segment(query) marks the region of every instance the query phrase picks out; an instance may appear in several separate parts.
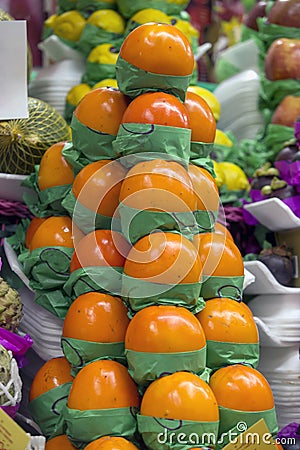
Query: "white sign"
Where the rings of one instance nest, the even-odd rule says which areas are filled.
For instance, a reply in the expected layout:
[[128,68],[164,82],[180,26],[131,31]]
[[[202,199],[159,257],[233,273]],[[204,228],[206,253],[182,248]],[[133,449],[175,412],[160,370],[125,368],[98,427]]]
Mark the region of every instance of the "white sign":
[[17,20],[15,21],[0,21],[0,120],[28,118],[28,112],[27,73],[27,48],[26,21]]

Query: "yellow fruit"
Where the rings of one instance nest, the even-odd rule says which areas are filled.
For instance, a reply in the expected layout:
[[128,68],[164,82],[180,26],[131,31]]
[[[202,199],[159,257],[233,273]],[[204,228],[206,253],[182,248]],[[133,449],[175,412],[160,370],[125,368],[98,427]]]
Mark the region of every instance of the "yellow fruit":
[[115,65],[118,57],[118,52],[116,48],[111,44],[101,44],[97,46],[89,53],[88,60],[90,62],[101,64],[108,64]]
[[106,78],[106,79],[100,81],[93,86],[92,89],[96,89],[102,87],[113,87],[118,89],[118,87],[117,80],[115,79],[110,78]]
[[233,147],[233,143],[231,139],[222,131],[218,129],[217,128],[214,143],[216,145],[221,145],[229,147]]
[[221,110],[221,106],[217,98],[212,92],[205,88],[198,86],[190,86],[189,85],[188,90],[197,94],[204,98],[210,107],[214,115],[216,122],[220,119]]
[[80,101],[91,89],[86,83],[82,83],[72,87],[68,93],[66,99],[67,102],[72,105],[77,106]]
[[222,169],[219,165],[219,163],[213,160],[213,165],[214,171],[216,176],[215,181],[218,187],[220,187],[224,184],[225,180],[225,176]]
[[138,24],[143,24],[148,22],[169,23],[170,23],[170,20],[168,16],[164,12],[157,9],[151,8],[147,8],[139,11],[131,17],[130,21],[132,22],[136,22]]
[[197,40],[199,39],[200,35],[199,31],[194,27],[193,26],[189,21],[178,18],[179,17],[170,16],[169,19],[172,25],[173,25],[185,34],[185,35],[189,40],[191,42],[196,39]]
[[101,9],[103,10],[98,10],[91,14],[87,21],[89,23],[96,26],[101,29],[111,33],[122,34],[125,28],[125,22],[122,16],[117,12],[113,10],[109,9]]
[[244,190],[250,188],[249,182],[247,177],[243,170],[237,165],[233,163],[229,162],[220,162],[218,164],[224,175],[224,184],[227,186],[228,190]]
[[47,28],[53,28],[54,26],[54,24],[57,18],[57,15],[54,14],[50,16],[44,21],[44,27]]
[[86,20],[78,11],[72,10],[73,11],[68,11],[62,14],[57,16],[53,24],[53,30],[54,34],[61,38],[71,41],[75,42],[79,40],[83,30],[86,24]]

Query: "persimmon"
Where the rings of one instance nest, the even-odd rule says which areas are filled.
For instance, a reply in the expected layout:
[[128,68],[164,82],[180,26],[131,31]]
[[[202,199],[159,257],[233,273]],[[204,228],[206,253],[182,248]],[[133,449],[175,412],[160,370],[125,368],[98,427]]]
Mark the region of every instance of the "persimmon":
[[193,92],[187,91],[185,100],[184,105],[187,111],[189,119],[190,127],[192,131],[191,136],[191,141],[194,142],[213,143],[215,138],[216,128],[216,122],[212,111],[210,107],[206,101],[202,97],[197,94]]
[[32,240],[33,236],[38,228],[46,219],[47,218],[33,217],[27,229],[25,237],[25,247],[28,248],[30,247],[30,244]]
[[240,251],[233,241],[234,240],[229,239],[224,235],[216,233],[203,233],[203,235],[199,234],[196,235],[193,240],[194,244],[198,250],[203,266],[203,274],[207,276],[219,276],[223,277],[228,276],[244,276],[244,266],[242,257]]
[[45,450],[56,450],[60,449],[67,450],[76,450],[76,447],[73,446],[70,441],[66,435],[60,435],[50,439],[47,441],[45,446]]
[[171,284],[196,283],[200,281],[202,273],[202,266],[200,258],[195,247],[187,238],[180,234],[167,232],[157,232],[146,236],[137,241],[129,252],[124,265],[124,273],[129,276],[156,283]]
[[214,115],[216,122],[220,119],[221,111],[221,106],[219,101],[215,95],[209,90],[205,88],[201,87],[197,85],[192,85],[188,87],[187,91],[189,92],[193,92],[198,95],[202,97],[207,103],[210,107]]
[[31,401],[50,390],[69,382],[73,382],[73,378],[71,375],[71,368],[69,363],[65,357],[56,357],[58,358],[53,358],[44,363],[42,367],[38,370],[34,377],[30,388],[29,399]]
[[125,348],[136,351],[158,353],[164,353],[185,352],[198,350],[202,348],[206,345],[206,339],[202,327],[196,317],[189,311],[186,308],[173,306],[160,306],[150,306],[139,311],[132,318],[127,329],[125,339]]
[[251,343],[258,343],[259,339],[257,328],[250,308],[244,303],[227,298],[215,298],[206,301],[206,305],[204,309],[198,313],[196,315],[201,324],[207,339],[210,340],[224,342]]
[[138,96],[133,100],[131,102],[126,109],[121,120],[121,124],[132,123],[137,123],[150,124],[183,128],[189,128],[190,125],[187,111],[183,103],[173,95],[162,92],[149,92]]
[[194,57],[192,49],[188,39],[181,31],[172,25],[159,23],[150,22],[141,25],[133,30],[125,39],[122,44],[120,51],[120,56],[129,63],[145,71],[160,74],[178,76],[186,76],[192,74],[194,66]]
[[138,448],[134,444],[127,440],[121,437],[105,436],[102,437],[88,444],[85,448],[87,450],[138,450]]
[[117,133],[122,116],[129,103],[129,98],[123,94],[118,89],[111,87],[101,87],[103,88],[93,89],[85,95],[77,106],[74,112],[75,117],[83,124],[92,129],[107,134],[116,135]]
[[125,177],[120,190],[120,201],[130,207],[142,210],[148,209],[154,211],[168,211],[173,212],[194,211],[196,208],[196,196],[194,191],[192,182],[186,169],[177,162],[156,159],[154,160],[140,162],[130,169]]
[[75,251],[71,258],[70,269],[71,272],[83,267],[100,266],[113,266],[122,267],[124,263],[130,248],[130,245],[120,233],[109,230],[97,230],[88,234],[81,239],[76,246]]
[[130,407],[138,407],[140,403],[140,398],[136,385],[130,376],[126,367],[116,361],[106,360],[98,360],[88,364],[79,371],[72,384],[68,399],[68,407],[72,409],[82,410],[87,410]]
[[188,169],[188,173],[192,181],[193,186],[197,201],[197,205],[196,209],[199,210],[218,211],[219,207],[219,193],[218,188],[214,179],[210,173],[205,169],[201,167],[197,166],[193,164],[189,164]]
[[32,238],[29,246],[29,250],[32,251],[37,248],[59,246],[71,248],[75,245],[73,244],[72,227],[72,221],[70,217],[66,216],[51,216],[41,223],[36,230]]
[[219,222],[216,222],[214,226],[214,231],[215,233],[225,235],[225,237],[230,239],[234,241],[233,237],[231,233],[227,227]]
[[112,217],[118,206],[119,202],[119,196],[122,182],[126,174],[126,170],[118,161],[101,160],[85,165],[77,175],[72,186],[72,191],[76,199],[83,205],[89,209],[105,216]]
[[126,330],[129,323],[129,319],[127,315],[128,311],[125,305],[120,298],[106,294],[97,292],[90,292],[81,295],[74,300],[67,312],[63,325],[62,336],[68,338],[72,338],[94,342],[108,343],[109,342],[124,342]]
[[217,370],[210,378],[209,384],[218,402],[219,406],[236,410],[247,411],[260,411],[272,409],[274,406],[274,401],[272,391],[269,384],[263,375],[257,370],[245,365],[239,364],[235,364]]
[[206,422],[215,421],[219,421],[219,414],[217,401],[212,390],[208,384],[196,375],[189,372],[176,372],[176,373],[162,377],[152,382],[146,390],[143,396],[140,409],[140,414],[159,418]]
[[38,173],[38,186],[41,191],[52,187],[65,185],[72,184],[74,179],[74,175],[73,170],[71,166],[62,154],[62,149],[64,148],[65,142],[58,142],[47,149],[43,155],[41,159],[39,168]]

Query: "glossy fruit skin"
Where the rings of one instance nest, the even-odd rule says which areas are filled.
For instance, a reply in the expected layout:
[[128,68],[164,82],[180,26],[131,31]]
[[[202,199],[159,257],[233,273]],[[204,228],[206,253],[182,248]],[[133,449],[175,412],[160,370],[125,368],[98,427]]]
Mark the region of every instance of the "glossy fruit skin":
[[218,222],[216,222],[214,226],[214,231],[215,233],[225,235],[225,237],[231,239],[233,241],[234,241],[233,237],[228,228],[224,225]]
[[193,85],[188,87],[187,91],[190,92],[194,92],[194,93],[199,95],[200,96],[207,102],[211,109],[215,118],[216,122],[220,119],[221,111],[221,106],[219,101],[215,95],[210,91],[209,90],[199,86],[195,86]]
[[106,343],[111,342],[124,342],[126,330],[129,323],[128,312],[126,307],[122,300],[107,294],[96,292],[90,292],[81,295],[74,300],[67,312],[63,325],[62,337],[72,338],[94,342]]
[[120,50],[121,57],[132,65],[149,72],[168,75],[179,76],[192,75],[194,64],[194,58],[192,49],[188,39],[182,32],[175,27],[168,24],[146,23],[133,30],[124,40]]
[[171,375],[165,376],[156,380],[147,388],[142,399],[140,411],[141,415],[182,420],[201,421],[218,421],[219,417],[218,407],[216,399],[208,384],[195,375],[189,372],[178,372]]
[[196,208],[196,198],[191,180],[186,169],[176,162],[162,160],[157,158],[156,160],[146,161],[137,164],[129,170],[122,184],[120,191],[120,201],[130,207],[142,210],[148,209],[154,211],[168,211],[173,212],[194,211]]
[[41,159],[38,174],[38,186],[41,191],[52,187],[65,185],[72,184],[74,178],[74,174],[71,166],[62,155],[62,150],[66,142],[59,142],[49,147],[43,155]]
[[72,257],[70,267],[71,272],[83,267],[102,266],[112,266],[121,267],[123,266],[130,247],[127,241],[122,236],[120,233],[109,230],[98,230],[92,232],[83,237],[76,246],[75,251]]
[[73,446],[70,441],[66,435],[59,435],[47,441],[45,446],[45,450],[61,450],[59,449],[68,450],[76,450],[76,447]]
[[117,89],[110,87],[104,87],[102,88],[94,89],[85,95],[77,106],[74,112],[75,117],[82,123],[88,127],[106,134],[116,135],[124,112],[129,104],[129,98],[123,94]]
[[125,439],[121,437],[105,436],[102,437],[92,442],[85,447],[86,450],[138,450],[138,447],[137,447],[132,443]]
[[116,361],[104,360],[99,360],[90,363],[80,370],[74,379],[69,395],[68,402],[68,407],[72,409],[87,410],[128,407],[132,406],[139,407],[140,400],[136,385],[130,376],[126,367]]
[[[117,61],[119,53],[117,47],[116,47],[111,43],[104,43],[98,45],[92,49],[88,56],[87,61],[90,62],[98,64],[104,64],[115,65]],[[112,86],[109,83],[108,85],[104,85],[104,87]]]
[[35,232],[32,238],[29,248],[30,252],[37,248],[59,246],[71,248],[73,247],[72,226],[72,221],[70,217],[66,216],[51,216],[42,223],[40,225]]
[[185,308],[174,306],[160,306],[150,306],[137,312],[131,320],[127,329],[125,339],[125,348],[132,350],[146,352],[161,353],[187,352],[202,349],[206,344],[205,336],[201,326],[194,315]]
[[267,16],[270,23],[277,24],[283,26],[291,27],[300,28],[300,22],[299,24],[300,14],[300,6],[298,0],[277,0],[272,7],[269,12]]
[[244,276],[244,266],[241,254],[238,248],[232,240],[227,238],[220,234],[214,233],[205,233],[202,235],[197,235],[194,239],[195,246],[197,246],[203,267],[203,274],[209,276],[219,276],[223,277],[230,276]]
[[105,216],[112,217],[117,209],[119,202],[119,196],[121,185],[126,173],[126,169],[121,164],[116,161],[100,160],[91,163],[83,167],[74,180],[72,187],[72,191],[76,199],[83,205],[89,209]]
[[25,247],[28,248],[30,247],[30,244],[33,236],[38,228],[46,219],[47,218],[33,217],[27,229],[25,239]]
[[57,357],[49,360],[39,369],[34,378],[32,382],[30,390],[29,399],[31,401],[50,390],[69,382],[73,382],[73,378],[70,373],[71,368],[69,363],[65,357]]
[[192,131],[191,137],[191,141],[196,142],[213,143],[215,138],[216,130],[216,122],[212,111],[210,107],[206,101],[202,97],[197,94],[193,92],[187,91],[185,100],[184,104],[187,110],[189,119],[190,127]]
[[109,9],[100,9],[92,13],[87,20],[87,22],[93,25],[98,27],[98,28],[112,33],[116,33],[120,34],[124,32],[125,24],[123,17],[117,12],[113,10]]
[[197,200],[197,205],[196,209],[199,210],[218,211],[219,207],[219,193],[217,185],[213,177],[207,170],[193,164],[189,164],[188,169],[188,173],[192,181],[193,186]]
[[219,405],[227,408],[244,411],[260,411],[272,409],[274,406],[274,401],[271,389],[267,381],[259,371],[250,367],[240,364],[237,364],[225,367],[218,370],[211,376],[209,384],[214,393]]
[[202,273],[202,266],[200,258],[194,245],[186,238],[179,234],[158,232],[142,238],[133,246],[129,253],[124,265],[124,273],[132,277],[142,279],[154,283],[173,284],[196,283],[200,281]]
[[187,111],[183,103],[174,96],[163,92],[152,92],[150,93],[145,93],[135,98],[129,105],[123,115],[121,122],[122,124],[131,123],[139,123],[152,124],[166,126],[170,126],[182,128],[190,128],[189,120]]
[[198,313],[196,315],[201,324],[207,339],[215,341],[224,342],[249,343],[258,343],[259,339],[257,328],[251,311],[245,303],[240,302],[227,298],[215,298],[207,301],[204,309]]

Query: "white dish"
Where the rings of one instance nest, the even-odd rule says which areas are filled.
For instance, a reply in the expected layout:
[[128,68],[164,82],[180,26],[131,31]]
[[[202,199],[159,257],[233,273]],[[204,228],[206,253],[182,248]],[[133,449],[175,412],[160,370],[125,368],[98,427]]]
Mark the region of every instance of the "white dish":
[[245,290],[245,294],[249,295],[282,294],[293,294],[300,295],[300,288],[297,288],[284,286],[277,281],[266,265],[259,261],[248,261],[244,263],[245,268],[255,276],[255,283],[248,286]]
[[300,227],[300,220],[285,203],[281,200],[277,198],[272,198],[245,205],[244,208],[252,214],[259,222],[270,230],[274,232],[291,230]]
[[4,243],[4,250],[9,264],[11,269],[23,282],[27,288],[33,292],[29,285],[29,280],[24,273],[20,264],[18,261],[16,253],[14,251],[11,246],[7,241],[5,238]]
[[254,69],[258,73],[258,47],[253,39],[249,39],[238,43],[228,48],[221,53],[220,54],[218,59],[223,59],[230,63],[236,67],[240,70]]
[[9,201],[23,202],[23,194],[26,192],[31,192],[28,188],[21,186],[21,184],[27,176],[25,175],[12,174],[0,173],[0,198]]
[[73,60],[83,61],[84,59],[83,55],[79,52],[66,45],[55,35],[52,35],[43,41],[38,45],[39,49],[43,51],[49,59],[54,61]]

